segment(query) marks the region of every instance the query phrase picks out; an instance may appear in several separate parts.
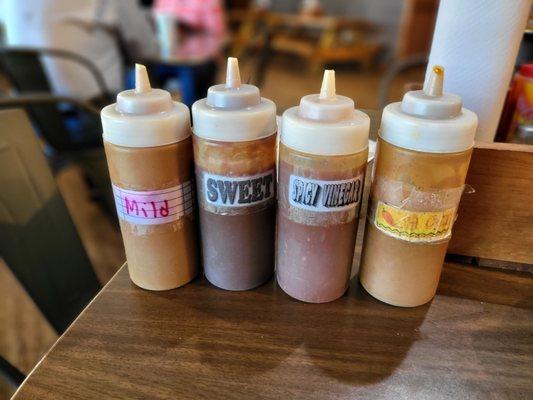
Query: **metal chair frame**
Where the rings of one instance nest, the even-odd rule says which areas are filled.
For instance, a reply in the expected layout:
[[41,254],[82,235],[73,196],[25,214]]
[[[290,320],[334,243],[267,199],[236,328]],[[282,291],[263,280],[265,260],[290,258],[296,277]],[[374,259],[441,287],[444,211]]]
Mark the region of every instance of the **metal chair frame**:
[[385,73],[380,84],[378,95],[378,100],[379,108],[383,109],[389,102],[388,96],[392,83],[396,76],[402,72],[412,68],[427,66],[428,58],[428,54],[421,54],[408,57],[407,58],[394,61]]
[[[112,101],[111,91],[109,89],[101,72],[93,62],[87,58],[75,53],[61,49],[47,48],[42,48],[23,46],[0,46],[0,54],[8,52],[13,54],[20,53],[24,54],[33,53],[41,56],[45,56],[68,60],[75,62],[90,72],[95,80],[95,82],[101,92],[108,100]],[[14,81],[10,76],[9,71],[3,71],[13,85]]]

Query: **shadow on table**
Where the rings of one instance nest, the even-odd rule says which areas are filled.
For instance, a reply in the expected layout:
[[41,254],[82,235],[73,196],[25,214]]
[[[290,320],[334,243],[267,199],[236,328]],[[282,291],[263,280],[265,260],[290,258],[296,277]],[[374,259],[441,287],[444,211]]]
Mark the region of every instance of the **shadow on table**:
[[350,290],[341,298],[336,301],[336,306],[333,310],[324,309],[319,324],[306,327],[302,334],[307,353],[315,365],[330,377],[345,383],[360,386],[379,382],[392,375],[405,358],[413,343],[420,338],[419,329],[429,308],[429,304],[414,308],[403,308],[390,306],[371,297],[361,286],[357,276],[352,280]]
[[197,286],[198,296],[180,296],[180,305],[192,309],[189,324],[194,324],[197,315],[202,315],[194,332],[194,350],[200,354],[202,367],[208,366],[217,372],[220,378],[230,381],[248,382],[287,362],[280,372],[289,371],[293,368],[307,369],[310,361],[326,375],[339,381],[357,386],[378,382],[390,376],[402,362],[412,345],[419,337],[418,328],[424,319],[429,305],[409,309],[389,306],[374,299],[363,290],[355,277],[351,283],[351,289],[341,298],[334,302],[326,304],[309,304],[297,301],[289,297],[272,281],[250,292],[227,292],[215,288],[200,277]]
[[210,318],[210,325],[221,329],[212,332],[199,332],[197,350],[201,353],[202,363],[215,369],[224,377],[228,379],[236,378],[234,374],[238,370],[239,380],[255,377],[275,368],[292,354],[296,348],[303,343],[296,327],[302,322],[297,320],[306,314],[300,311],[296,316],[292,309],[299,307],[271,281],[251,291],[243,292],[235,292],[219,289],[204,281],[207,287],[205,302],[201,304],[191,303],[192,307]]

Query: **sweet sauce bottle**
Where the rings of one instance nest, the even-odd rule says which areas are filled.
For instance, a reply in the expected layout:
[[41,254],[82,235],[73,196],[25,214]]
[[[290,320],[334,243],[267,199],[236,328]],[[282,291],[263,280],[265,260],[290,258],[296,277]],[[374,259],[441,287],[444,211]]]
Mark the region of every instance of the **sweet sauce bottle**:
[[306,302],[319,303],[331,301],[343,295],[348,287],[353,257],[368,151],[369,116],[355,109],[353,99],[335,94],[334,70],[325,70],[321,93],[302,97],[299,106],[290,108],[283,114],[279,155],[277,258],[277,279],[281,288],[292,297]]
[[215,286],[228,290],[246,290],[259,286],[270,278],[273,273],[276,200],[275,191],[276,172],[275,167],[276,128],[276,108],[273,102],[260,96],[259,90],[256,86],[241,83],[237,58],[228,58],[226,83],[210,87],[206,98],[196,101],[192,107],[194,130],[193,140],[202,241],[203,264],[206,277]]
[[396,306],[412,307],[424,304],[432,299],[436,292],[444,259],[469,165],[478,118],[474,113],[462,107],[462,101],[458,96],[443,92],[444,69],[436,65],[429,73],[423,89],[406,93],[402,101],[388,105],[383,111],[369,204],[360,273],[360,280],[364,288],[377,299]]
[[116,103],[105,107],[101,113],[104,143],[131,280],[142,288],[152,290],[166,290],[181,286],[192,280],[197,272],[198,256],[197,235],[194,217],[194,172],[189,111],[185,105],[172,101],[170,94],[162,89],[151,89],[145,66],[136,65],[136,85],[134,90],[127,90],[118,94]]

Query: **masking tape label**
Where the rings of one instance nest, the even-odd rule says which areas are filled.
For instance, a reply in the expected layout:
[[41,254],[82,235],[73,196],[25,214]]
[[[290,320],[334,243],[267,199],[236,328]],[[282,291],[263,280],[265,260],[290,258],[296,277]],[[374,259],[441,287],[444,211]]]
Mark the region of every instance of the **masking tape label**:
[[275,170],[273,169],[263,173],[251,176],[225,176],[217,175],[206,172],[203,173],[203,191],[205,195],[205,201],[209,204],[228,207],[245,207],[260,204],[273,199],[275,195]]
[[194,200],[193,181],[187,181],[182,184],[172,187],[160,190],[148,191],[137,191],[121,188],[115,185],[112,185],[118,214],[119,218],[134,224],[145,225],[152,225],[163,224],[175,221],[184,216],[192,213],[194,205]]
[[340,180],[319,180],[307,178],[295,175],[291,175],[289,181],[288,195],[290,205],[304,210],[321,212],[345,211],[355,208],[360,202],[363,190],[364,174],[361,174],[356,177],[350,179]]
[[374,222],[377,228],[390,235],[398,238],[412,242],[428,242],[437,241],[448,238],[451,234],[456,208],[450,208],[439,211],[412,211],[403,209],[378,201],[374,217]]

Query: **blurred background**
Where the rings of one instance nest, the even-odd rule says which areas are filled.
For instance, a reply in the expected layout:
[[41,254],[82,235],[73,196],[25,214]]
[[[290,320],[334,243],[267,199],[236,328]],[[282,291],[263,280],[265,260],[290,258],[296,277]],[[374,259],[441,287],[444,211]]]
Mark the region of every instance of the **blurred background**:
[[[378,110],[391,101],[399,101],[404,91],[422,87],[438,6],[438,0],[236,0],[232,1],[212,0],[0,0],[0,166],[3,182],[24,182],[1,191],[0,203],[0,354],[3,368],[13,366],[27,374],[78,313],[125,261],[102,147],[99,109],[113,101],[118,92],[133,86],[133,67],[136,62],[147,65],[153,86],[169,89],[174,98],[191,106],[194,101],[205,96],[208,86],[224,80],[226,56],[239,57],[243,81],[259,85],[262,95],[277,103],[279,114],[298,103],[303,94],[318,93],[324,68],[335,68],[338,93],[354,98],[357,108]],[[527,103],[520,116],[516,118],[517,89],[514,83],[495,140],[531,142],[531,108]],[[531,31],[526,29],[516,67],[531,59]],[[514,81],[532,82],[533,68],[523,66]],[[58,304],[46,294],[50,287],[64,294],[68,304]],[[4,379],[0,379],[0,398],[8,398],[15,388]],[[75,288],[76,295],[70,299],[69,288]]]

